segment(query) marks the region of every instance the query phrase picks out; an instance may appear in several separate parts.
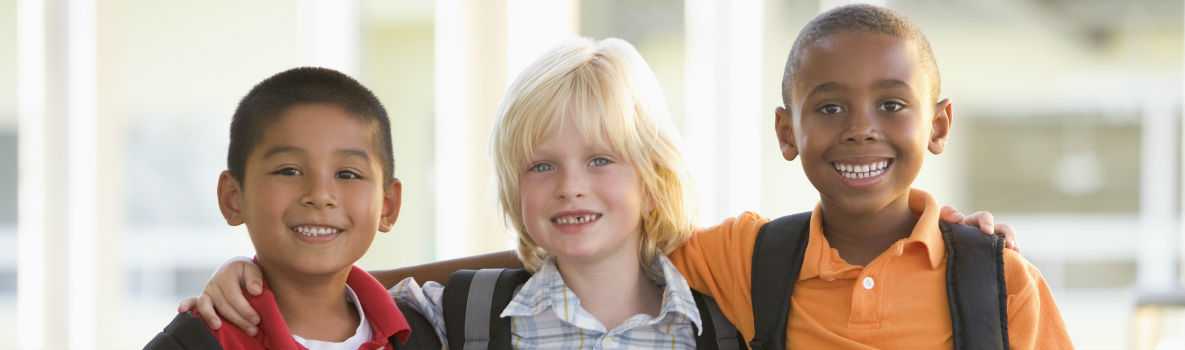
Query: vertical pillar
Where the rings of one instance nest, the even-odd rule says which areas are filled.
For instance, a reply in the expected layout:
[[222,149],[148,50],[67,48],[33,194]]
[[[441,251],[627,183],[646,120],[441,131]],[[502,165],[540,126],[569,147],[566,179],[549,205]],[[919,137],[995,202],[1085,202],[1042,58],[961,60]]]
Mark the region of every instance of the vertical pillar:
[[761,84],[764,2],[759,0],[729,1],[689,0],[685,2],[686,29],[685,94],[686,155],[696,187],[700,224],[710,223],[743,210],[754,210],[760,203],[760,133],[770,124],[768,115],[762,113]]

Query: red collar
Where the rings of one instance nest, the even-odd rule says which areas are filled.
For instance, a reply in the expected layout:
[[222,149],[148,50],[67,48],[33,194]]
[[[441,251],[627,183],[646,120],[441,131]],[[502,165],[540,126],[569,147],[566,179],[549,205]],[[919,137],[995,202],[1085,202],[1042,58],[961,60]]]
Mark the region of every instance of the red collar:
[[[400,342],[405,342],[410,334],[410,327],[388,292],[374,277],[356,266],[351,266],[351,270],[347,278],[347,285],[353,289],[372,329],[372,339],[363,345],[362,349],[378,349],[388,344],[390,336],[396,336]],[[274,294],[264,281],[262,294],[255,296],[248,296],[248,301],[260,316],[260,331],[256,337],[261,340],[268,349],[299,350],[304,348],[295,341],[278,308]]]

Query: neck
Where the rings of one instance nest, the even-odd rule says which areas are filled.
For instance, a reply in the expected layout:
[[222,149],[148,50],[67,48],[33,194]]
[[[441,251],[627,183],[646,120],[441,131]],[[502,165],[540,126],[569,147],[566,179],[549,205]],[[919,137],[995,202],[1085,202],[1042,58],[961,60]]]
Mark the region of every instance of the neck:
[[866,265],[897,241],[910,236],[918,218],[909,207],[909,196],[908,192],[890,202],[887,206],[870,212],[861,212],[848,210],[823,198],[821,202],[823,217],[823,231],[830,245],[837,250],[842,258],[849,263],[855,265]]
[[614,258],[604,259],[594,262],[571,262],[558,257],[556,263],[567,286],[580,298],[582,306],[608,329],[613,329],[632,316],[639,314],[657,315],[661,309],[662,290],[644,274],[636,249],[623,249],[623,253]]
[[265,273],[265,278],[273,292],[279,309],[291,333],[306,339],[337,342],[343,341],[354,335],[360,320],[356,308],[347,302],[346,280],[350,271],[348,267],[342,271],[328,275],[311,275],[298,273],[282,268],[269,268],[261,258],[259,262]]

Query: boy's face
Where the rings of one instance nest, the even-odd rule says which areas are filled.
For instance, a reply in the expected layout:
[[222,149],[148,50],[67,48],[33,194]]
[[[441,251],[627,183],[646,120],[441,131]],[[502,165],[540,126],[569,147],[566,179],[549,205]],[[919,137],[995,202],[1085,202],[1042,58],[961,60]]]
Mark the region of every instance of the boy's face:
[[377,230],[387,232],[396,219],[400,203],[401,186],[397,180],[384,188],[380,156],[374,150],[375,126],[351,115],[337,106],[325,104],[301,104],[292,107],[265,128],[262,138],[248,156],[243,184],[238,184],[227,171],[222,174],[219,185],[219,202],[225,218],[231,226],[246,223],[259,260],[266,268],[291,273],[323,275],[337,273],[351,265],[367,251]]
[[924,154],[927,149],[935,154],[942,152],[951,122],[951,109],[949,101],[934,103],[935,97],[930,95],[931,84],[916,45],[908,40],[878,33],[860,32],[842,32],[819,39],[804,51],[793,87],[791,112],[779,107],[775,126],[784,157],[789,161],[800,155],[806,176],[820,192],[825,205],[855,214],[873,213],[906,196],[923,163]]
[[519,179],[519,189],[522,220],[530,236],[538,245],[563,263],[595,263],[622,256],[637,257],[640,243],[641,214],[648,207],[643,199],[640,181],[634,167],[603,143],[589,143],[575,126],[576,122],[568,121],[536,146]]

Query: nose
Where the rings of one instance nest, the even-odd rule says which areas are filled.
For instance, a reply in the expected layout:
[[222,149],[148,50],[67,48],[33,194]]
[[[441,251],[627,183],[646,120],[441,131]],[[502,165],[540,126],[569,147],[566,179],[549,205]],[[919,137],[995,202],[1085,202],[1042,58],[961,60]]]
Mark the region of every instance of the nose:
[[307,177],[305,192],[301,199],[302,206],[318,209],[336,208],[337,206],[334,188],[333,178],[320,175],[311,175]]
[[843,136],[844,143],[857,143],[874,142],[882,140],[883,136],[881,132],[877,113],[874,108],[855,108],[847,119],[847,127]]
[[571,167],[566,167],[569,169],[560,171],[560,176],[556,194],[559,199],[570,199],[583,198],[587,191],[587,177],[581,169],[571,169]]

